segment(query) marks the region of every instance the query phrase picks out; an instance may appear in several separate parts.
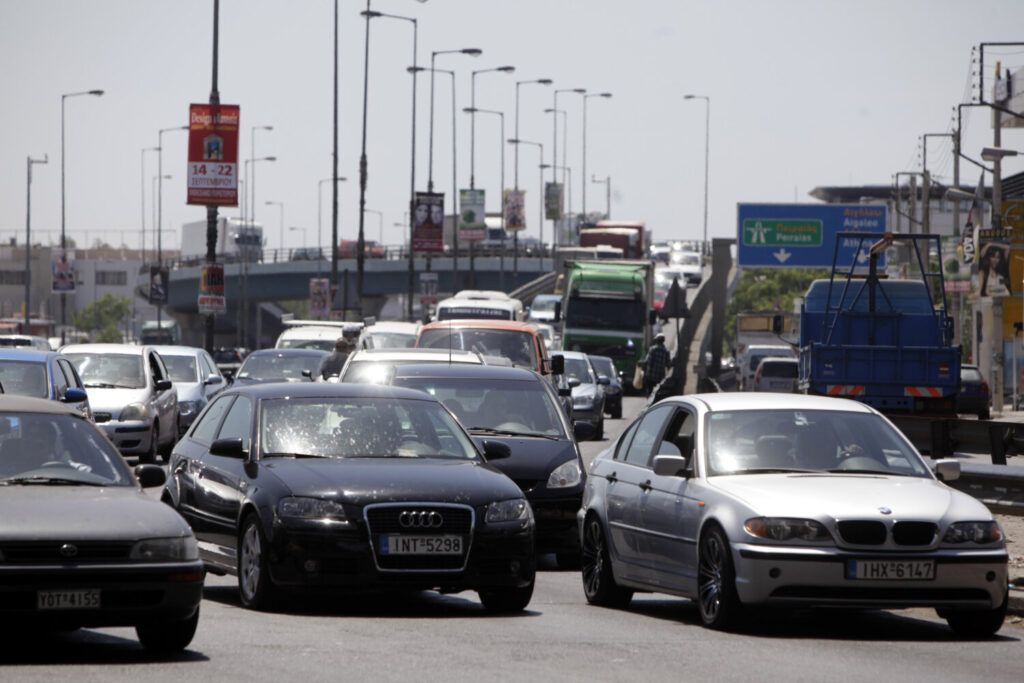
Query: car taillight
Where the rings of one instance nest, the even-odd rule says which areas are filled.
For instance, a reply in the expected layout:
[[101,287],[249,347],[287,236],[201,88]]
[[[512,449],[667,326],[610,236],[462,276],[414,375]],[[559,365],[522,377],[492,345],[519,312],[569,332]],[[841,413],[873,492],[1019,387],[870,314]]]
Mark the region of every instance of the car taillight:
[[983,380],[981,384],[982,389],[983,393],[990,393],[989,385],[986,383],[988,382]]
[[755,377],[755,385],[759,385],[761,378],[761,373],[760,369],[756,372]]

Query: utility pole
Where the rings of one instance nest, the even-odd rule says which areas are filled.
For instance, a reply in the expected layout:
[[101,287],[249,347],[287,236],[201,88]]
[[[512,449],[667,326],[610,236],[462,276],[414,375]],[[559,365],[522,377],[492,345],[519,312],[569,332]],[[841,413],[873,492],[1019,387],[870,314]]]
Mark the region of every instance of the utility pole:
[[[219,0],[214,0],[213,36],[212,75],[211,89],[209,103],[215,106],[220,104],[218,85],[219,13]],[[216,261],[217,224],[218,218],[218,208],[216,204],[207,205],[207,227],[206,240],[207,244],[206,259],[207,263],[211,264]],[[214,344],[214,336],[215,314],[210,313],[206,315],[204,347],[207,351],[212,353]]]

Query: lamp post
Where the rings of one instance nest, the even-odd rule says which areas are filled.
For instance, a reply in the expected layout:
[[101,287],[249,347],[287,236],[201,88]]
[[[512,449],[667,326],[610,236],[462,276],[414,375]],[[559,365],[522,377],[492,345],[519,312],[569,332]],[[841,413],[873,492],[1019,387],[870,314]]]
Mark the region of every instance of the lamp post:
[[[279,219],[280,240],[281,244],[280,251],[282,256],[286,253],[284,245],[284,205],[283,201],[266,200],[264,205],[277,205],[280,211],[279,215],[280,221]],[[277,261],[277,257],[275,257],[275,261]]]
[[610,219],[610,205],[611,183],[610,175],[603,179],[592,176],[592,182],[596,184],[605,184],[606,188],[606,208],[605,219]]
[[[253,164],[251,169],[246,164],[246,176],[248,192],[252,195],[249,199],[252,209],[248,214],[248,220],[251,224],[255,222],[255,164]],[[273,127],[268,124],[263,126],[252,126],[251,133],[250,162],[256,159],[255,144],[255,135],[257,130],[273,131]],[[248,173],[252,173],[251,178]]]
[[[318,183],[318,201],[317,244],[319,253],[321,256],[323,252],[322,237],[322,190],[324,183],[334,182],[334,178],[321,179]],[[317,263],[317,273],[318,279],[321,275],[321,262],[322,258],[318,256]],[[348,181],[346,177],[339,177],[335,180],[342,182]],[[332,250],[337,251],[337,245],[332,245]]]
[[[553,117],[557,119],[557,115],[560,114],[563,122],[562,131],[563,132],[562,141],[563,160],[567,159],[567,140],[568,136],[567,129],[567,122],[568,118],[566,110],[547,108],[543,110],[546,114],[550,113]],[[552,172],[553,182],[557,182],[557,173],[554,171]],[[571,213],[571,205],[567,205],[567,213]],[[565,180],[565,175],[564,172],[562,175],[563,185]],[[559,168],[563,168],[561,165]],[[563,188],[567,190],[569,188]]]
[[[557,117],[553,117],[553,129],[554,133],[553,137],[552,168],[553,182],[557,173],[557,150],[558,136]],[[568,89],[556,89],[553,94],[553,105],[551,109],[557,111],[558,109],[557,102],[559,93],[566,92],[571,92],[579,94],[585,94],[587,89],[581,88],[570,88]],[[559,243],[558,234],[556,227],[553,243],[556,247]]]
[[145,265],[145,234],[146,230],[145,207],[145,152],[158,151],[158,147],[150,147],[141,149],[140,179],[141,191],[140,207],[141,205],[141,221],[140,225],[141,229],[141,260]]
[[587,169],[586,164],[587,136],[587,99],[597,97],[608,99],[613,96],[610,92],[582,94],[582,130],[582,168],[581,175],[582,197],[582,204],[581,213],[585,222],[587,214],[586,207],[586,173]]
[[[519,104],[520,86],[526,84],[539,84],[549,86],[553,83],[552,79],[546,78],[541,79],[517,81],[515,95],[515,124],[514,139],[519,139]],[[518,191],[518,145],[516,145],[514,159],[514,187]]]
[[301,231],[301,240],[300,247],[305,249],[306,241],[306,228],[299,226],[291,226],[287,229],[290,231]]
[[[99,89],[65,94],[61,94],[61,219],[60,246],[62,258],[66,252],[66,202],[65,179],[65,102],[67,98],[87,95],[102,96],[105,92]],[[61,340],[62,346],[66,341],[66,292],[62,291],[60,295],[61,317]],[[70,274],[74,278],[74,273]]]
[[[541,143],[514,138],[508,140],[508,143],[515,145],[517,149],[522,144],[535,146],[539,149],[540,179],[540,183],[538,197],[539,209],[539,235],[541,254],[542,260],[544,255],[545,245],[543,239],[544,204],[543,163],[543,144]],[[518,230],[514,235],[514,270],[516,281],[518,283]]]
[[470,188],[475,190],[475,115],[476,111],[475,94],[475,81],[478,74],[498,72],[511,73],[515,71],[515,67],[506,65],[494,68],[475,70],[471,72],[471,104],[469,108],[463,110],[471,114],[471,165]]
[[382,247],[384,243],[383,238],[383,212],[378,210],[368,209],[364,209],[366,213],[374,214],[378,217],[379,229],[379,237],[378,244]]
[[[162,168],[162,135],[166,132],[181,130],[188,130],[189,126],[177,126],[158,130],[158,144],[157,148],[158,162],[158,209],[157,214],[158,218],[157,229],[157,262],[158,266],[162,266],[162,181],[163,177]],[[158,322],[159,320],[159,307],[158,309]]]
[[[241,322],[239,326],[240,336],[239,346],[250,347],[248,336],[248,319],[247,315],[248,301],[248,272],[249,254],[247,253],[242,263],[242,271]],[[259,158],[245,160],[246,176],[252,178],[248,190],[249,198],[253,208],[252,214],[249,218],[250,225],[255,233],[255,221],[254,217],[255,207],[255,164],[261,162],[276,162],[276,155]],[[263,230],[260,230],[260,247],[262,247]],[[249,176],[250,171],[253,175]]]
[[25,276],[25,308],[24,312],[25,324],[24,334],[32,334],[30,324],[31,306],[30,302],[31,270],[30,254],[31,250],[31,198],[32,164],[48,164],[48,154],[41,160],[27,157],[26,221]]
[[696,99],[704,101],[706,106],[705,127],[705,161],[704,176],[703,241],[702,248],[705,255],[709,254],[708,235],[708,225],[707,221],[708,211],[708,177],[709,155],[709,131],[710,109],[710,100],[709,96],[689,94],[684,95],[684,100],[692,100]]
[[568,177],[567,188],[568,188],[567,197],[567,203],[570,209],[565,216],[566,219],[570,218],[572,214],[571,209],[571,167],[560,165],[542,165],[544,168],[548,167],[552,168],[552,172],[553,178],[557,171],[561,171],[563,175]]
[[503,207],[504,175],[505,167],[504,146],[505,134],[504,113],[496,110],[480,109],[473,107],[462,110],[469,113],[473,116],[477,113],[481,113],[500,116],[500,136],[499,140],[500,152],[499,206],[502,206],[501,215],[501,228],[502,242],[500,250],[500,262],[499,279],[500,289],[504,292],[504,256],[505,220]]

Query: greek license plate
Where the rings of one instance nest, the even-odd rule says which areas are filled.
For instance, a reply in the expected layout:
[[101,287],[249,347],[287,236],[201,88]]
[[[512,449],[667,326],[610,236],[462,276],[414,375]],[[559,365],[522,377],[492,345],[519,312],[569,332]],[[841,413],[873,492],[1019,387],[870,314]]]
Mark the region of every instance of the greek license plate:
[[457,555],[462,553],[462,537],[455,535],[429,536],[395,535],[383,535],[380,541],[380,550],[382,555],[428,554],[433,555]]
[[847,561],[846,579],[871,580],[894,580],[898,581],[923,580],[931,580],[935,578],[935,565],[933,560],[919,561],[874,560],[870,561]]
[[100,589],[83,589],[81,590],[41,590],[37,592],[37,609],[42,610],[87,609],[100,607]]

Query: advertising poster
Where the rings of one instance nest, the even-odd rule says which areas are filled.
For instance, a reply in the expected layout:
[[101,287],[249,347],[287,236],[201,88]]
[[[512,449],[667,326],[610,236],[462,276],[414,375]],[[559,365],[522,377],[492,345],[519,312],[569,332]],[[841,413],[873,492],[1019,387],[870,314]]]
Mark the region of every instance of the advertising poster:
[[57,293],[74,293],[76,289],[75,268],[75,252],[72,250],[58,250],[52,250],[52,260],[51,264],[52,280],[52,292]]
[[545,215],[546,219],[555,221],[562,220],[563,216],[563,188],[562,184],[549,182],[545,184]]
[[434,193],[418,192],[415,200],[412,244],[413,251],[428,252],[443,252],[444,248],[443,235],[444,209],[444,193]]
[[205,263],[201,269],[200,286],[198,297],[198,310],[200,314],[223,314],[226,310],[226,304],[224,292],[224,276],[223,263]]
[[166,267],[154,266],[150,266],[149,303],[153,305],[162,305],[167,303],[168,299],[169,269]]
[[978,233],[978,286],[977,295],[983,297],[1002,297],[1014,294],[1010,276],[1009,231],[993,229],[980,229]]
[[461,189],[460,194],[459,228],[459,240],[469,242],[481,241],[486,239],[485,206],[485,191],[481,189]]
[[970,280],[970,263],[966,261],[961,237],[952,235],[946,235],[941,238],[944,286],[946,294],[959,293],[969,293],[971,289]]
[[330,290],[330,281],[326,278],[310,278],[310,317],[314,319],[325,319],[329,316]]
[[525,190],[505,190],[503,198],[503,207],[505,227],[506,231],[524,230],[526,226],[525,223]]
[[192,104],[190,108],[187,179],[187,205],[238,206],[238,140],[240,109],[238,105]]

